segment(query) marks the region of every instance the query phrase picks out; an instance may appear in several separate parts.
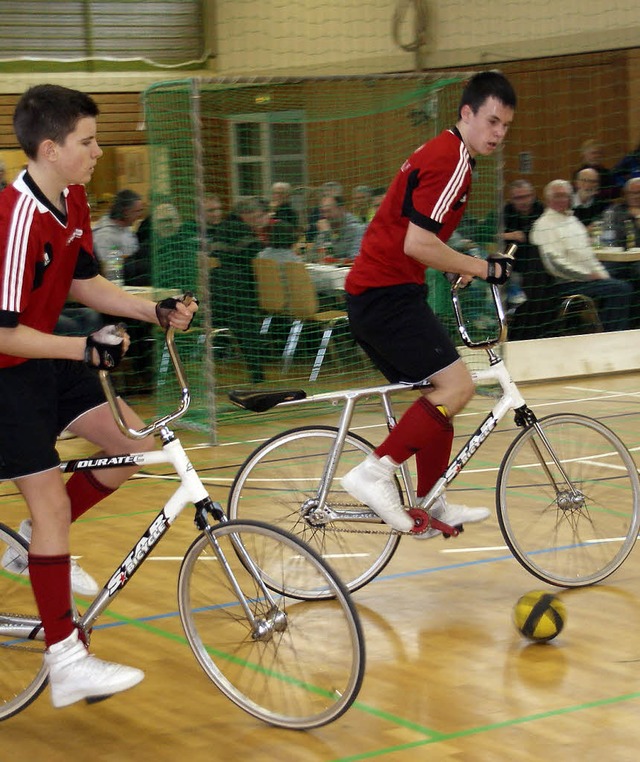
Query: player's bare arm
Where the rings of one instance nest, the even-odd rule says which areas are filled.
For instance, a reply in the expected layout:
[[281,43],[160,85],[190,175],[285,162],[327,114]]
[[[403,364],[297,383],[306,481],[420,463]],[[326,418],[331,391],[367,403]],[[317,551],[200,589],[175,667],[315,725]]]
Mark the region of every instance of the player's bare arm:
[[453,249],[439,239],[435,234],[409,222],[404,244],[404,250],[406,254],[427,266],[442,272],[451,272],[459,274],[465,283],[476,277],[486,279],[488,274],[488,265],[485,260],[462,254]]
[[[72,282],[69,294],[75,300],[101,313],[153,323],[157,323],[156,302],[129,293],[100,275],[89,279],[77,279]],[[180,330],[185,330],[189,325],[193,315],[197,310],[197,302],[191,302],[188,306],[179,301],[169,315],[169,324]]]
[[0,327],[0,353],[31,359],[43,358],[56,359],[83,360],[86,344],[86,337],[71,337],[45,333],[24,325],[20,324],[14,327]]

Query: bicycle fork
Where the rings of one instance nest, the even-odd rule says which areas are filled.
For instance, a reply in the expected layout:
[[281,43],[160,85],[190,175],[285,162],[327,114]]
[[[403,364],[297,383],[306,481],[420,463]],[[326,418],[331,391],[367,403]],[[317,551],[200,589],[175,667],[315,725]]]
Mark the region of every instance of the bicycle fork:
[[[561,509],[573,509],[579,506],[583,506],[585,497],[583,493],[574,486],[561,462],[558,458],[542,428],[533,414],[527,407],[516,416],[516,423],[524,428],[533,428],[541,441],[548,456],[560,476],[559,480],[554,476],[547,460],[544,456],[542,450],[535,437],[531,436],[531,445],[542,469],[547,477],[555,492],[557,505]],[[564,482],[567,489],[561,489],[560,481]]]
[[251,627],[251,638],[255,641],[270,641],[275,632],[282,632],[287,629],[288,619],[286,612],[279,608],[272,594],[263,581],[261,572],[245,548],[239,535],[233,534],[231,538],[233,546],[243,566],[249,573],[260,590],[261,596],[269,605],[265,615],[259,617],[255,616],[248,599],[238,581],[225,554],[220,545],[212,527],[208,526],[204,530],[210,544],[237,598]]

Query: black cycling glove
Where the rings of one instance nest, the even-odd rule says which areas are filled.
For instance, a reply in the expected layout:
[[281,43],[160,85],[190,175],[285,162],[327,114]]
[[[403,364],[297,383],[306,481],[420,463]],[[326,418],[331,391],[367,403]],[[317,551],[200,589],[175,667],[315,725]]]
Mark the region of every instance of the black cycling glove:
[[[171,297],[164,299],[156,304],[156,315],[160,326],[165,329],[169,327],[169,314],[175,309],[178,302],[182,302],[188,305],[192,301],[198,302],[197,298],[190,292],[184,292],[186,293],[179,297]],[[192,317],[186,330],[189,328],[193,319],[193,315]]]
[[[488,273],[485,280],[489,283],[499,285],[506,283],[512,272],[514,260],[513,257],[499,256],[488,257]],[[496,264],[500,264],[500,273],[496,275]]]
[[[108,325],[87,335],[84,359],[85,363],[90,367],[102,370],[112,370],[117,367],[124,353],[124,341],[126,333],[126,326],[122,323],[115,325]],[[98,357],[98,362],[94,362],[94,353],[94,349]]]

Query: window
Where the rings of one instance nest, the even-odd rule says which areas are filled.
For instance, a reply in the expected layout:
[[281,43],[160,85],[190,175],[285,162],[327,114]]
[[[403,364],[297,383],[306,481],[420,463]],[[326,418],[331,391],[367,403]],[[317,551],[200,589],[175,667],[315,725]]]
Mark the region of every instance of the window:
[[202,0],[174,0],[139,2],[124,0],[105,0],[98,2],[91,0],[26,0],[19,3],[3,3],[0,31],[0,63],[25,59],[25,67],[33,67],[33,59],[43,61],[74,62],[77,69],[79,63],[89,60],[129,61],[133,59],[144,59],[153,63],[176,64],[185,63],[203,57],[205,53],[203,30]]
[[257,195],[268,196],[271,184],[275,182],[289,182],[293,188],[304,186],[306,181],[305,138],[303,113],[298,111],[238,115],[234,117],[231,127],[232,161],[232,188],[234,197]]

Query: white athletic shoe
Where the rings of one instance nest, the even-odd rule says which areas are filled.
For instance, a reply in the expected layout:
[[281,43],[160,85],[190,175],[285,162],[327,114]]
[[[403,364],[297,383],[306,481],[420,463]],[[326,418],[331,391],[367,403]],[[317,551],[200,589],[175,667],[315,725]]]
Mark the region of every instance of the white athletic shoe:
[[120,665],[102,660],[90,654],[78,636],[78,632],[75,628],[71,635],[64,640],[54,644],[45,652],[44,659],[49,671],[52,705],[57,708],[63,707],[84,699],[90,702],[101,700],[115,693],[129,689],[139,683],[144,677],[144,672],[136,668]]
[[397,486],[394,480],[393,475],[397,467],[387,455],[380,459],[371,453],[363,462],[349,471],[341,480],[342,486],[350,495],[370,508],[385,522],[399,531],[408,532],[413,528],[414,522],[402,505]]
[[[486,508],[473,508],[462,505],[449,504],[443,494],[436,502],[429,512],[432,517],[453,527],[457,527],[469,523],[477,523],[485,520],[490,516],[490,511]],[[412,536],[418,539],[428,539],[441,534],[441,530],[430,528],[422,533],[417,533]]]
[[[86,597],[95,597],[99,590],[97,582],[72,558],[71,563],[71,585],[73,593]],[[8,547],[0,561],[0,565],[9,572],[25,576],[29,575],[27,555]],[[25,519],[21,523],[17,533],[30,543],[31,538],[31,519]]]

